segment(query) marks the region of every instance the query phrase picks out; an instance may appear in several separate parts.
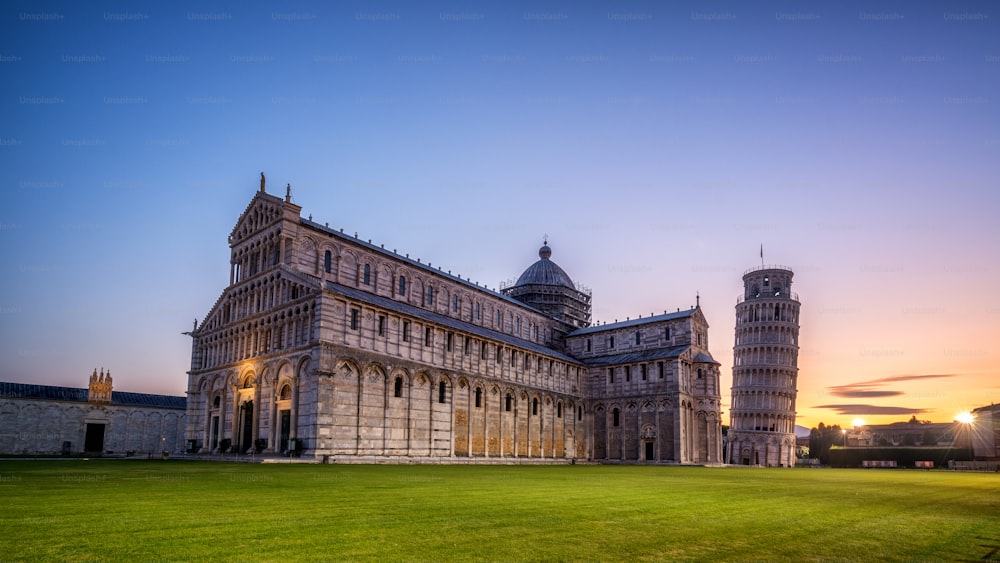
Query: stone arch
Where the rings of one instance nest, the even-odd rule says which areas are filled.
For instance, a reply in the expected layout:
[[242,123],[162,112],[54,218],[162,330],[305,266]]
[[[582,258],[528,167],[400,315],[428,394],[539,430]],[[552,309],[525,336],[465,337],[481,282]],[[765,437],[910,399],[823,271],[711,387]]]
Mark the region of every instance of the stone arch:
[[364,371],[367,381],[373,383],[380,382],[384,383],[387,379],[386,371],[379,362],[372,362],[367,364]]
[[337,361],[334,370],[336,374],[345,379],[349,379],[357,377],[358,375],[362,373],[358,364],[355,360],[345,358]]
[[253,367],[247,367],[240,375],[237,380],[238,386],[240,389],[244,389],[256,387],[259,385],[257,374]]
[[349,248],[345,248],[340,254],[339,257],[342,265],[354,278],[356,281],[357,267],[361,259],[358,253]]
[[371,283],[375,288],[377,294],[380,290],[380,286],[388,282],[389,286],[389,294],[392,295],[392,283],[393,281],[392,268],[384,262],[378,261],[372,269],[372,275],[374,278]]
[[429,385],[433,380],[429,373],[424,370],[418,370],[414,375],[414,384],[419,387],[423,387]]
[[308,375],[310,364],[311,366],[312,358],[308,355],[304,355],[296,362],[295,373],[296,378]]
[[414,300],[420,304],[424,304],[424,295],[425,285],[422,276],[414,275],[409,277],[409,286],[407,289],[407,295],[405,296],[407,300]]
[[411,381],[412,376],[409,371],[404,367],[397,366],[392,368],[389,372],[389,376],[393,379],[397,377],[401,377],[403,379],[404,385],[409,385]]
[[302,263],[305,267],[305,271],[312,274],[318,274],[319,257],[317,243],[312,237],[304,236],[301,240],[301,250],[300,254],[303,258]]

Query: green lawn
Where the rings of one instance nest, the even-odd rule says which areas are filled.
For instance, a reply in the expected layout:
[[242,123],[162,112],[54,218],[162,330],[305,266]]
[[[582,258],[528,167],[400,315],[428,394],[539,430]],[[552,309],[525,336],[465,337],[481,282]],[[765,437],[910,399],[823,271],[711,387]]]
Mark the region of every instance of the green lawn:
[[0,461],[0,559],[29,560],[373,560],[852,560],[978,560],[1000,558],[1000,475],[941,471],[587,466],[457,466],[263,465],[176,461]]

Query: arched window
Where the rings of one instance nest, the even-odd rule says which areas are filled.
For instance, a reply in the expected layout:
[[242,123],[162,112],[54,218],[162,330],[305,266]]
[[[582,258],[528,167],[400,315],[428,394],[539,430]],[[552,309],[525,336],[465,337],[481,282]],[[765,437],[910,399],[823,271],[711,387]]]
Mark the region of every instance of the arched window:
[[452,304],[452,308],[453,312],[458,312],[459,310],[459,299],[457,295],[453,295]]
[[559,403],[557,403],[557,418],[561,418],[562,414],[562,406],[561,402]]
[[613,422],[613,426],[616,427],[620,426],[620,415],[619,410],[620,409],[616,408],[612,411]]
[[402,377],[396,377],[394,383],[394,397],[399,398],[403,396],[403,381]]
[[508,393],[506,396],[505,401],[505,411],[510,412],[512,409],[512,403],[513,399],[512,395]]
[[475,407],[479,408],[480,406],[481,408],[482,400],[482,389],[477,387],[475,393]]
[[364,285],[371,285],[371,268],[369,264],[365,264],[363,272],[363,281]]
[[331,273],[332,267],[332,255],[331,251],[326,251],[324,254],[324,271],[327,273]]
[[440,380],[438,390],[438,402],[442,404],[446,402],[446,383]]
[[427,287],[425,302],[425,305],[430,306],[434,305],[434,289],[431,285]]
[[217,395],[213,401],[213,405],[215,408],[219,408],[221,404],[221,396]]
[[406,292],[406,279],[404,275],[400,275],[398,279],[398,294],[401,296],[405,296]]
[[289,400],[291,397],[291,390],[290,386],[286,384],[281,389],[279,393],[279,400]]
[[538,400],[537,398],[533,398],[532,403],[532,415],[537,415],[538,413]]
[[577,417],[578,417],[578,421],[582,421],[582,415],[583,413],[582,406],[578,406]]

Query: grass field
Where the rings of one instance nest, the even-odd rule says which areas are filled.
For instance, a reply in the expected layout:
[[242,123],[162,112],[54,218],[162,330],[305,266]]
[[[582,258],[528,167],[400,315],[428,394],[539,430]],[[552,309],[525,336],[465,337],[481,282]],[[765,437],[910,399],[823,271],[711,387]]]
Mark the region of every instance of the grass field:
[[597,466],[453,466],[265,465],[175,461],[0,461],[0,559],[5,560],[378,560],[852,560],[984,560],[1000,558],[1000,475],[936,471]]

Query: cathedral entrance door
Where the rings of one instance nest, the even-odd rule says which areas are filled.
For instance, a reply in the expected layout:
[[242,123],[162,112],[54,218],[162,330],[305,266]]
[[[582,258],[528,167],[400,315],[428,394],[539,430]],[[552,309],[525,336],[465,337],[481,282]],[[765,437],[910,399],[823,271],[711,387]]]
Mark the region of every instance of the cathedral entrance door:
[[654,461],[654,441],[645,441],[645,461]]
[[280,413],[280,424],[279,429],[280,433],[279,444],[279,452],[285,452],[288,448],[290,433],[290,410],[282,410]]
[[86,428],[84,451],[89,452],[103,452],[104,446],[105,424],[87,423]]
[[253,401],[247,401],[241,408],[240,413],[241,423],[241,435],[239,443],[239,451],[244,454],[253,444]]

